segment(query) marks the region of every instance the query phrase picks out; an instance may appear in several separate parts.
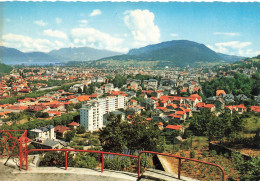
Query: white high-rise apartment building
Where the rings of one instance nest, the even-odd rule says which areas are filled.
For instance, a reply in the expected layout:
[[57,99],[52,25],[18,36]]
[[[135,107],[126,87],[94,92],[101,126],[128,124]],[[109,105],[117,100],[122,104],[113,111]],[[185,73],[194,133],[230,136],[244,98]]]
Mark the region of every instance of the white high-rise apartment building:
[[90,131],[94,131],[99,129],[103,127],[103,115],[105,114],[116,110],[122,108],[124,109],[126,104],[126,97],[124,96],[118,95],[120,96],[110,96],[96,100],[91,101],[88,103],[82,106],[80,110],[80,124],[84,126],[86,130]]
[[101,100],[101,102],[96,101],[85,105],[84,104],[80,110],[80,124],[84,126],[86,130],[91,131],[98,130],[98,129],[103,127],[103,115],[105,110],[104,109],[104,104]]

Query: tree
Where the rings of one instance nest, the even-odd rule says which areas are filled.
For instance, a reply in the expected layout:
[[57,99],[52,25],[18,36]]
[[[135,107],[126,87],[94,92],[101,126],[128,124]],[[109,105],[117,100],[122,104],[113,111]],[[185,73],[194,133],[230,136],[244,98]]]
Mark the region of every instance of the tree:
[[70,142],[75,135],[75,131],[69,131],[65,133],[65,140]]
[[73,108],[73,104],[65,104],[65,107],[67,114],[70,110],[71,112]]
[[84,131],[86,131],[84,126],[82,125],[80,125],[77,129],[77,134],[82,134],[86,132]]
[[79,86],[78,91],[79,92],[77,93],[82,94],[82,90]]
[[74,108],[78,110],[79,109],[82,107],[82,103],[76,103],[74,107]]
[[104,128],[100,131],[99,139],[103,148],[104,151],[118,152],[121,153],[124,149],[126,146],[126,142],[123,136],[123,128],[121,124],[119,123],[121,122],[120,118],[113,114],[109,114],[108,118],[109,122],[109,124]]
[[85,93],[86,95],[87,91],[87,86],[85,84],[83,87],[83,93]]
[[127,122],[121,122],[120,118],[112,114],[108,119],[109,123],[106,128],[100,131],[100,138],[101,144],[104,150],[108,151],[112,151],[121,152],[126,148],[130,150],[130,152],[134,152],[138,150],[147,150],[156,151],[160,152],[164,150],[164,138],[162,135],[162,131],[154,124],[145,122],[145,119],[139,116],[134,116],[132,120],[132,125]]

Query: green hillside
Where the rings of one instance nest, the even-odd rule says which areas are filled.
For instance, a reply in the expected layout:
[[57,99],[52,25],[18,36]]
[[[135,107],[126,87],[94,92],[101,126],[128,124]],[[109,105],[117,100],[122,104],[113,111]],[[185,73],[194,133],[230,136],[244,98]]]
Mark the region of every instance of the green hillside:
[[125,62],[134,61],[137,65],[141,60],[141,62],[150,61],[148,62],[155,61],[156,66],[162,67],[165,66],[180,66],[180,67],[189,65],[192,66],[196,66],[206,62],[210,63],[214,63],[224,61],[223,57],[219,55],[215,52],[204,45],[194,42],[186,40],[177,40],[173,41],[163,42],[162,43],[151,45],[137,49],[130,50],[128,54],[115,56],[101,59],[94,64],[99,65],[112,65],[108,62],[113,62],[113,63],[117,62],[116,65],[121,65]]
[[13,68],[11,66],[1,63],[0,64],[0,74],[5,73],[10,73],[11,72]]

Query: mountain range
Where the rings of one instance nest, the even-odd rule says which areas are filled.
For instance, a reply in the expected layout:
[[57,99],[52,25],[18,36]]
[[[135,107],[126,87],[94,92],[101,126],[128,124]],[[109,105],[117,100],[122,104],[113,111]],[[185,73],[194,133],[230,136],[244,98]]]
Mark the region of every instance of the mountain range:
[[84,61],[97,60],[102,58],[111,56],[120,55],[121,53],[105,50],[96,49],[87,47],[73,48],[62,48],[58,50],[53,50],[47,53],[41,52],[31,52],[25,53],[18,50],[14,48],[10,48],[2,46],[0,46],[0,62],[2,62],[6,64],[20,64],[24,63],[24,64],[53,63],[63,62],[74,61]]
[[[96,62],[96,64],[100,65],[104,64],[108,65],[112,63],[117,64],[123,61],[135,62],[135,64],[147,62],[157,62],[155,66],[183,66],[190,65],[192,66],[198,64],[202,64],[206,62],[208,63],[225,62],[232,62],[243,59],[244,57],[229,55],[218,53],[212,50],[203,44],[200,44],[196,42],[185,40],[176,40],[172,41],[163,42],[158,44],[150,45],[141,48],[135,49],[131,49],[127,54],[104,58]],[[105,63],[108,62],[108,64]]]
[[46,63],[51,63],[75,61],[87,61],[96,60],[91,62],[91,64],[99,65],[103,66],[112,65],[119,65],[124,64],[128,65],[130,61],[132,65],[133,64],[139,64],[142,62],[150,64],[151,63],[156,66],[183,66],[190,65],[199,64],[207,62],[212,63],[221,62],[232,62],[243,59],[244,57],[229,55],[218,53],[210,49],[206,45],[195,42],[186,40],[173,40],[143,47],[136,49],[131,49],[127,54],[123,54],[106,50],[101,50],[87,47],[75,48],[62,48],[58,50],[53,50],[48,53],[38,52],[33,52],[25,53],[13,48],[9,48],[0,46],[0,61],[7,64],[17,64],[26,63],[30,62],[31,64]]

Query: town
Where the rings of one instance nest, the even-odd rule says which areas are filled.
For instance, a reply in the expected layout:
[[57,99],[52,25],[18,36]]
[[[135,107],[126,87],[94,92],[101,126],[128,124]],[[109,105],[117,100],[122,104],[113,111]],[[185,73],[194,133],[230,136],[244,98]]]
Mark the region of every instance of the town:
[[259,2],[217,2],[169,1],[132,1],[118,2],[106,1],[40,2],[6,1],[0,2],[1,12],[0,55],[0,181],[27,180],[48,181],[72,180],[77,181],[155,181],[185,180],[220,181],[260,181],[260,77]]
[[[234,140],[234,135],[241,131],[244,124],[236,123],[236,128],[232,128],[232,134],[222,135],[204,133],[199,130],[204,125],[196,120],[207,113],[208,119],[216,119],[212,117],[222,117],[223,114],[240,115],[239,120],[246,116],[255,121],[256,125],[255,129],[245,132],[255,133],[255,138],[251,137],[250,139],[259,140],[259,129],[260,95],[249,96],[238,92],[233,95],[229,89],[214,89],[213,93],[205,90],[206,83],[225,78],[230,79],[240,75],[246,79],[250,79],[258,73],[258,67],[248,60],[242,60],[236,65],[221,65],[213,67],[202,67],[198,68],[184,67],[158,69],[146,68],[97,68],[62,66],[51,66],[47,67],[29,66],[14,68],[10,74],[1,75],[0,94],[0,99],[1,130],[28,130],[29,140],[28,144],[29,148],[37,148],[58,149],[62,148],[87,149],[103,149],[107,146],[99,132],[106,129],[118,115],[121,121],[131,124],[136,124],[137,119],[142,120],[142,124],[150,124],[156,126],[164,136],[165,141],[162,151],[166,149],[171,153],[180,150],[174,145],[189,145],[192,137],[204,135],[211,140],[227,141]],[[249,153],[256,157],[260,152],[256,151]],[[124,147],[111,151],[122,152]],[[247,65],[238,69],[237,65]],[[222,72],[226,67],[228,71]],[[191,154],[196,154],[192,149]],[[182,157],[186,154],[182,151]],[[208,122],[206,126],[211,126]]]

